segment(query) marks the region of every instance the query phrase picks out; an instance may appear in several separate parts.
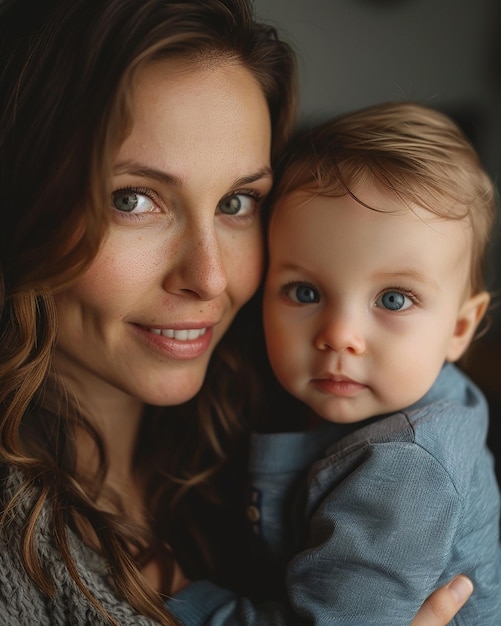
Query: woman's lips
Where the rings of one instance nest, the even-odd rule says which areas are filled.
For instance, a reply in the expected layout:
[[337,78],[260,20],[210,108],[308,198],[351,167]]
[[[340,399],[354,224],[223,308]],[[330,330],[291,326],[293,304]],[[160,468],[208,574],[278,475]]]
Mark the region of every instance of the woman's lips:
[[206,326],[195,328],[169,328],[147,327],[141,325],[131,324],[132,327],[141,341],[151,348],[165,356],[177,360],[188,360],[197,358],[203,355],[211,346],[213,335],[213,326]]

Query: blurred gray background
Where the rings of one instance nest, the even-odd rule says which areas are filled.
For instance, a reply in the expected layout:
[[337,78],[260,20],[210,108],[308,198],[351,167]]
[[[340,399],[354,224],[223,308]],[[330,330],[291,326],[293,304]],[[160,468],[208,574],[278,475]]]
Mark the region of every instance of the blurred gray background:
[[301,81],[301,118],[314,120],[381,101],[395,99],[413,99],[426,102],[464,118],[490,173],[495,179],[501,172],[501,3],[497,0],[255,0],[255,7],[260,16],[277,27],[280,32],[295,48],[299,61]]

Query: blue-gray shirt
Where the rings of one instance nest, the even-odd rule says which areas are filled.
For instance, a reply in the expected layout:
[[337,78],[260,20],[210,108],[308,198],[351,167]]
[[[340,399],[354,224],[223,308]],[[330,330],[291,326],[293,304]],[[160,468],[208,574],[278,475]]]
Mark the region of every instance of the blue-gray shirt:
[[253,435],[251,446],[249,515],[254,531],[267,546],[271,561],[283,563],[287,589],[287,603],[252,603],[206,581],[197,581],[175,596],[168,604],[186,626],[283,625],[301,624],[367,626],[402,626],[410,623],[428,594],[460,572],[473,578],[475,593],[451,623],[455,626],[501,626],[501,553],[499,545],[499,493],[491,455],[485,444],[488,422],[486,401],[478,388],[453,365],[446,364],[429,393],[416,404],[397,413],[357,424],[356,431],[340,437],[344,430],[331,422],[309,432]]

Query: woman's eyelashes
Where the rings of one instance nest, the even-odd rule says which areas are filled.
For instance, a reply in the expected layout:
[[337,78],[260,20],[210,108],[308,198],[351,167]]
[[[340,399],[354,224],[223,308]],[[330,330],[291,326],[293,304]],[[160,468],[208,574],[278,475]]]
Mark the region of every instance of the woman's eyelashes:
[[244,219],[249,219],[253,217],[261,206],[264,198],[261,193],[256,190],[250,189],[236,192],[233,192],[222,198],[217,207],[217,211],[222,214],[231,217],[233,216]]
[[[131,187],[123,187],[112,192],[112,207],[122,217],[140,218],[149,214],[160,214],[165,211],[166,204],[158,194],[151,189]],[[216,213],[229,217],[233,217],[243,220],[249,220],[253,218],[264,200],[264,196],[256,190],[244,190],[229,194],[219,201],[216,207]]]
[[122,216],[137,218],[146,214],[158,214],[162,212],[160,199],[154,191],[150,189],[128,187],[119,189],[112,192],[112,207]]

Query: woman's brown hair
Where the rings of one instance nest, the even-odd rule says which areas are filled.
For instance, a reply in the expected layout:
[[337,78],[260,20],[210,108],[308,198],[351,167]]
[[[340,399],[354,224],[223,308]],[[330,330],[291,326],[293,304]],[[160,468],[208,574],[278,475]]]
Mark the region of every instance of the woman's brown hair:
[[[0,248],[0,458],[5,468],[18,472],[23,482],[16,498],[8,498],[2,486],[3,524],[29,503],[21,549],[24,565],[33,582],[47,595],[54,594],[51,581],[36,553],[36,523],[43,508],[50,507],[54,541],[78,586],[104,615],[105,611],[83,585],[72,562],[66,530],[88,528],[96,546],[114,567],[114,587],[137,611],[163,624],[174,624],[158,595],[145,583],[128,546],[147,559],[147,547],[169,543],[189,577],[217,575],[217,539],[210,522],[214,507],[224,502],[226,479],[221,470],[232,457],[246,428],[242,415],[248,391],[235,344],[239,340],[233,328],[214,353],[208,378],[197,398],[180,408],[147,410],[135,460],[151,502],[151,533],[137,538],[120,516],[99,509],[94,502],[105,481],[107,454],[98,433],[65,393],[52,366],[58,325],[52,295],[75,281],[91,263],[107,230],[111,170],[114,154],[132,126],[131,95],[135,75],[148,63],[177,55],[198,62],[219,58],[235,60],[249,69],[261,85],[269,106],[273,136],[272,159],[280,152],[295,123],[296,73],[294,54],[271,27],[256,20],[247,0],[172,1],[168,0],[51,0],[28,5],[22,0],[5,1],[0,8],[0,184],[2,190]],[[93,438],[101,459],[98,475],[82,477],[76,468],[75,431],[82,428]]]

